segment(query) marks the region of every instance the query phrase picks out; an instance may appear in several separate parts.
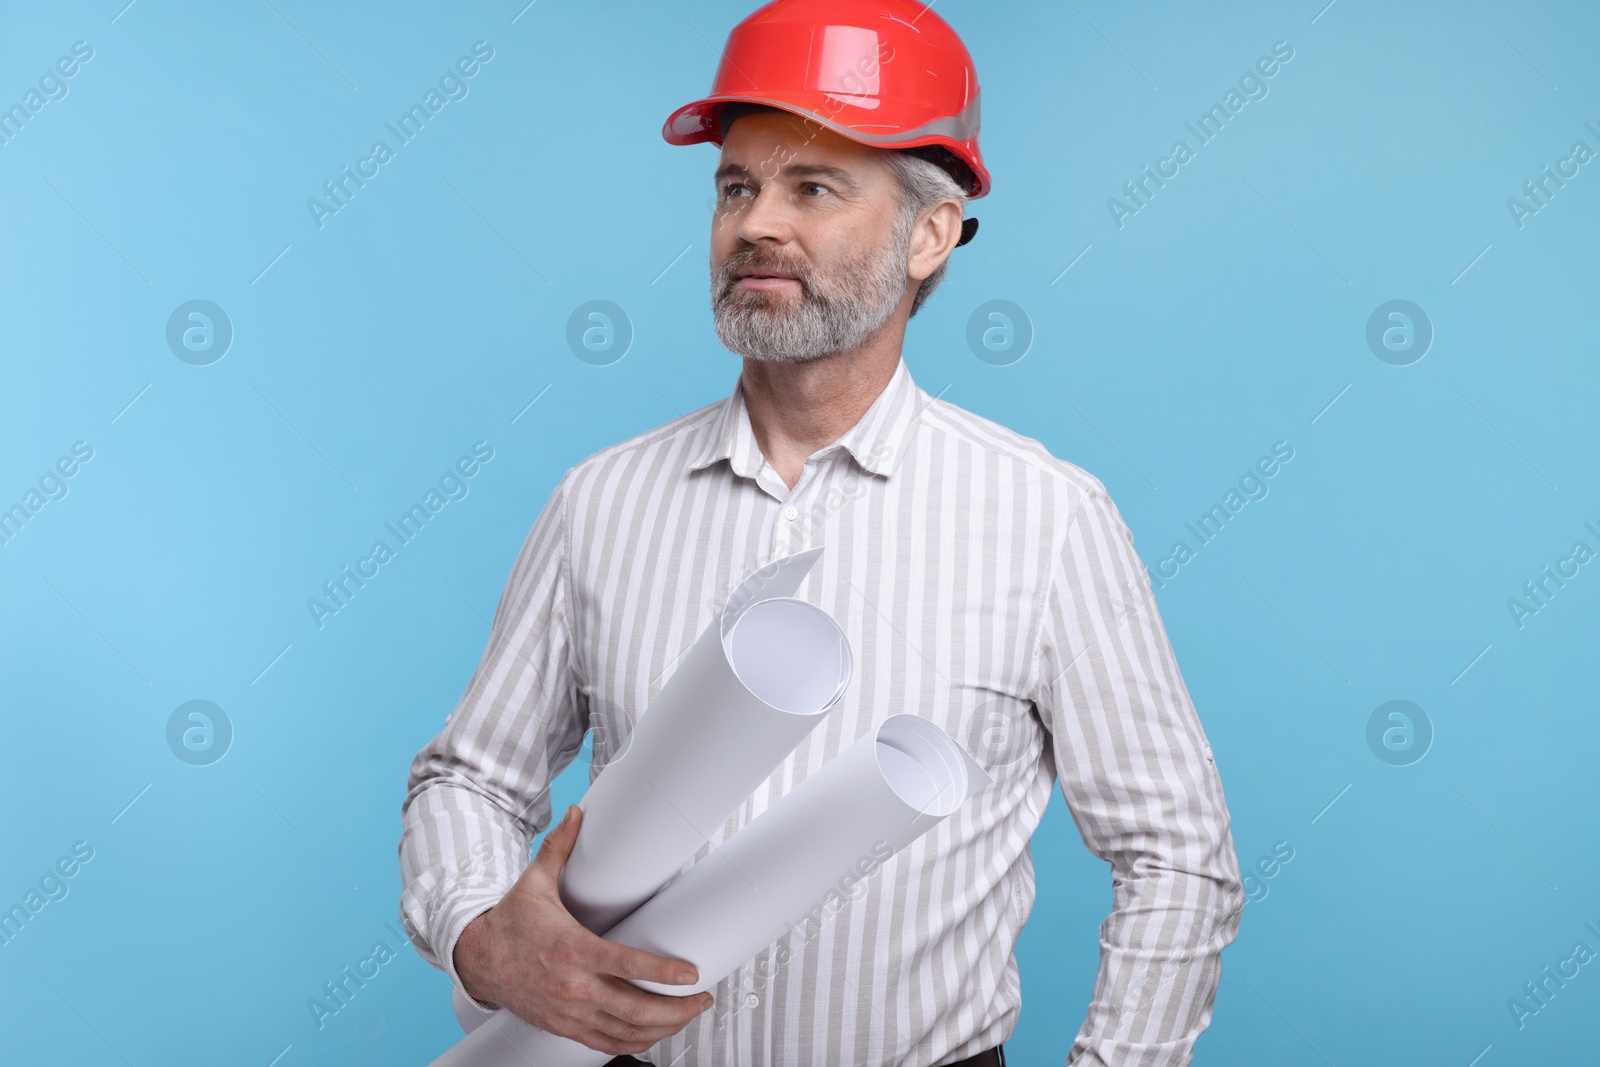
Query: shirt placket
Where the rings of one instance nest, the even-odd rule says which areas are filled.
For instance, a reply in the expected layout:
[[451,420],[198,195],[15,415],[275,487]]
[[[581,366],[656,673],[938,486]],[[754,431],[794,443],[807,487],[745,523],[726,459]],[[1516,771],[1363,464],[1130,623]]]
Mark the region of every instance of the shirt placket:
[[772,559],[781,558],[811,547],[810,538],[816,532],[807,529],[805,521],[811,502],[836,460],[835,452],[816,453],[806,461],[800,478],[791,490],[770,464],[765,462],[757,480],[775,501],[768,515],[763,538]]

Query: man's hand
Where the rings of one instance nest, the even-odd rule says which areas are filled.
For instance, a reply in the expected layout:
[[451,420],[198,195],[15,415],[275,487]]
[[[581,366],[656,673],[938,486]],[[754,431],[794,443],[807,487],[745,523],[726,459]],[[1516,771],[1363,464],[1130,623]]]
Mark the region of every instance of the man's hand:
[[667,984],[692,984],[699,979],[694,965],[610,942],[591,933],[571,916],[558,896],[558,877],[576,842],[583,811],[571,805],[562,821],[546,835],[533,860],[500,904],[475,918],[463,931],[454,953],[455,967],[470,995],[482,1002],[497,1004],[537,1027],[613,1055],[637,1053],[674,1034],[714,1003],[709,991],[682,998],[649,993],[629,984],[628,978]]

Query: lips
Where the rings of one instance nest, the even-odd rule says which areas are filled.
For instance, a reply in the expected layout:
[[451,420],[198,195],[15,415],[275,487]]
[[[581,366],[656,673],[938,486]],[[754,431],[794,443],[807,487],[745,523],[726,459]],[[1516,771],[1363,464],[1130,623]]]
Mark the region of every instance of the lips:
[[738,270],[728,284],[727,292],[789,291],[791,286],[804,290],[804,284],[799,277],[778,269],[747,266]]

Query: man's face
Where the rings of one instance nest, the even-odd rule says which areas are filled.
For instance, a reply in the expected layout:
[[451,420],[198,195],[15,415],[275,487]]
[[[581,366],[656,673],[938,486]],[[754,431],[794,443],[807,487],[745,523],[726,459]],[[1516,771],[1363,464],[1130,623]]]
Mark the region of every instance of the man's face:
[[883,327],[909,298],[907,264],[911,227],[903,216],[895,179],[878,150],[860,144],[785,112],[756,112],[736,119],[728,130],[716,176],[717,202],[711,241],[711,294],[718,336],[730,350],[749,357],[778,361],[807,361],[858,348]]

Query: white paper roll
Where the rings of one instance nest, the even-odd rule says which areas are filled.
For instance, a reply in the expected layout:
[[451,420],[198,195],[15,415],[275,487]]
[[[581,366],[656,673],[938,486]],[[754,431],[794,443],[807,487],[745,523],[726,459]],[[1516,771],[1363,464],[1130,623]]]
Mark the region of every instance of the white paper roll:
[[693,986],[671,986],[642,981],[634,984],[653,992],[681,996],[710,988],[792,928],[821,923],[832,899],[850,896],[854,885],[954,811],[975,792],[993,782],[985,770],[932,721],[913,715],[895,715],[845,750],[611,930],[606,939],[696,964],[701,979]]
[[846,634],[825,611],[791,596],[823,550],[819,546],[771,563],[742,580],[720,614],[694,644],[636,724],[621,753],[603,768],[580,802],[584,815],[578,839],[560,878],[561,897],[571,914],[592,931],[601,935],[645,901],[673,876],[813,729],[846,691],[854,667]]
[[[804,781],[728,841],[660,891],[610,931],[606,939],[695,963],[701,980],[692,987],[636,982],[640,988],[670,995],[687,995],[712,987],[790,929],[823,922],[834,898],[848,896],[854,885],[993,781],[983,768],[933,722],[911,715],[894,715]],[[598,1067],[612,1056],[540,1030],[501,1010],[433,1063],[433,1067]]]
[[457,989],[452,986],[452,1006],[456,1018],[465,1033],[470,1033],[494,1014],[480,1008]]

